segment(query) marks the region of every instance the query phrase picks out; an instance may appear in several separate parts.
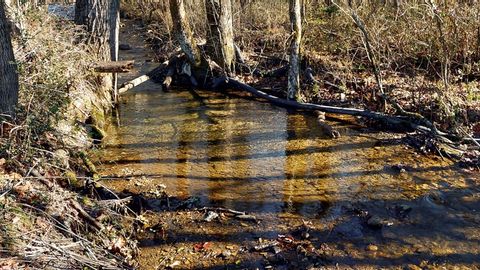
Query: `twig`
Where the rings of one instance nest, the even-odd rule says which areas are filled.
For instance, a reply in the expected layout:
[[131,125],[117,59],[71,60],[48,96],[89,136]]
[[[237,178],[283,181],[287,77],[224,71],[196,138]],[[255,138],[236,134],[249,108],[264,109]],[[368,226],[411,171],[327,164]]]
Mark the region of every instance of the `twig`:
[[222,212],[234,214],[234,217],[241,220],[250,221],[257,221],[257,219],[255,216],[248,214],[247,214],[244,212],[239,211],[227,208],[215,207],[204,207],[198,210],[201,211],[207,211]]
[[74,200],[70,200],[70,204],[74,209],[78,211],[79,216],[81,217],[89,223],[95,228],[101,231],[104,229],[104,226],[87,213],[79,203]]
[[237,215],[246,215],[246,213],[245,212],[237,211],[232,209],[217,207],[204,207],[200,209],[197,210],[202,211],[210,211],[225,212]]

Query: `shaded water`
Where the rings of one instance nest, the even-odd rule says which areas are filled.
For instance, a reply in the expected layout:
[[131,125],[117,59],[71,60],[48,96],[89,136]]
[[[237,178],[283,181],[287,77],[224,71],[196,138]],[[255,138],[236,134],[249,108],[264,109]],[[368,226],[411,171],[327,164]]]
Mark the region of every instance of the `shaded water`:
[[[326,138],[312,116],[294,113],[259,101],[202,90],[175,89],[164,93],[157,84],[148,83],[124,96],[119,111],[120,126],[113,127],[101,153],[103,164],[101,168],[104,176],[133,177],[137,180],[106,180],[106,184],[119,192],[125,189],[137,192],[154,189],[160,184],[165,185],[169,194],[181,198],[199,198],[199,205],[221,206],[253,213],[262,220],[259,225],[245,226],[233,221],[216,227],[195,224],[203,217],[190,218],[190,223],[177,221],[168,225],[176,230],[168,240],[152,235],[140,241],[143,247],[141,261],[145,270],[166,266],[165,257],[176,253],[186,268],[223,268],[225,264],[235,268],[235,260],[212,259],[211,264],[200,264],[177,250],[184,244],[189,251],[192,242],[214,241],[220,249],[232,244],[240,246],[256,241],[259,237],[274,238],[280,233],[289,233],[291,228],[302,224],[302,219],[311,222],[314,247],[326,243],[330,245],[325,264],[364,268],[385,266],[402,267],[407,264],[476,267],[480,264],[480,201],[478,175],[461,172],[449,162],[437,157],[427,157],[419,155],[404,145],[397,135],[378,133],[358,133],[349,124],[331,123],[343,133],[341,138],[334,140]],[[243,262],[250,260],[245,266],[266,266],[264,257],[253,255],[239,255]],[[380,248],[373,253],[364,251],[368,244],[374,244]],[[372,217],[377,218],[384,225],[372,224],[368,224]],[[147,63],[140,68],[149,69]]]

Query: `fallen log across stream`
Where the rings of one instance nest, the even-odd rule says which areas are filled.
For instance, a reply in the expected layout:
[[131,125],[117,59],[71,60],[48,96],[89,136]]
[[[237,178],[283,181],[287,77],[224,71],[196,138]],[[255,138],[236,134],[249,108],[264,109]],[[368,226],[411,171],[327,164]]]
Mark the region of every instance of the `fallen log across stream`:
[[[435,138],[441,144],[456,148],[458,143],[452,141],[462,142],[471,141],[471,139],[462,138],[455,134],[443,132],[437,129],[434,125],[424,118],[415,113],[410,113],[400,110],[398,115],[389,115],[384,113],[355,108],[339,107],[309,103],[303,103],[285,99],[266,93],[255,88],[234,78],[224,76],[216,77],[214,76],[209,79],[215,87],[214,88],[220,87],[244,91],[248,92],[255,96],[266,100],[274,105],[292,109],[316,112],[320,112],[344,115],[358,116],[382,122],[396,129],[414,131],[414,130]],[[144,82],[151,80],[161,83],[164,87],[168,87],[172,82],[174,73],[178,70],[182,61],[183,54],[177,54],[148,73],[123,84],[119,90],[119,93],[123,93]],[[182,74],[190,77],[190,81],[196,81],[196,78],[189,72],[179,72],[178,75]],[[461,156],[464,151],[458,150],[453,156]],[[191,84],[196,87],[198,84]],[[397,103],[391,102],[395,105]],[[330,136],[334,138],[337,136]]]
[[357,116],[365,117],[370,119],[387,121],[388,122],[395,125],[402,124],[407,125],[413,129],[424,132],[433,132],[440,136],[448,136],[449,134],[439,131],[434,131],[427,127],[414,123],[407,118],[402,116],[393,116],[378,112],[352,108],[347,108],[307,103],[302,103],[291,100],[283,99],[279,97],[268,94],[262,91],[258,90],[251,86],[235,79],[229,78],[227,84],[228,87],[249,92],[255,96],[262,98],[278,106],[302,110],[313,111],[321,111],[327,113],[339,114]]

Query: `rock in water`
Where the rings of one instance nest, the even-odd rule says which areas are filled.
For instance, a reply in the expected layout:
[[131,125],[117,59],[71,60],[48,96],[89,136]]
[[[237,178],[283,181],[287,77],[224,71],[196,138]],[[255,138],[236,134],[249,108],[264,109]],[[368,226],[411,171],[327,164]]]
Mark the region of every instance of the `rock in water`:
[[119,50],[131,50],[132,48],[132,46],[128,44],[120,44],[119,46]]
[[347,238],[358,239],[363,237],[362,227],[359,220],[355,218],[351,220],[340,224],[335,228],[335,232],[340,234]]
[[208,213],[207,211],[205,218],[203,220],[207,222],[209,222],[213,221],[213,220],[218,218],[219,216],[216,212],[210,211]]

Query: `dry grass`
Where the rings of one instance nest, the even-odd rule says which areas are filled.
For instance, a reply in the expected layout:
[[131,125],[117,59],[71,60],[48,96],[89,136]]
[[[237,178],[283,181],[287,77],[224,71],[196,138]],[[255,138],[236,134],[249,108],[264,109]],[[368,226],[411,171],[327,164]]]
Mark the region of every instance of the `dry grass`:
[[[94,55],[88,54],[79,35],[81,31],[68,22],[62,21],[47,15],[45,11],[34,9],[27,9],[17,12],[21,15],[16,18],[21,26],[20,33],[15,36],[14,41],[15,55],[19,71],[20,85],[18,113],[16,119],[7,119],[4,125],[1,136],[2,156],[11,159],[21,160],[32,165],[35,160],[46,158],[52,158],[48,153],[62,147],[61,142],[56,136],[56,125],[61,119],[66,118],[65,114],[70,103],[76,99],[75,87],[81,82],[95,82],[94,75],[88,71],[88,67],[95,59]],[[89,88],[94,89],[95,85],[91,84]],[[35,149],[42,149],[47,151],[39,151]]]
[[[130,240],[114,225],[109,225],[103,231],[98,231],[89,226],[81,216],[78,211],[70,206],[69,201],[77,200],[82,198],[75,194],[57,186],[48,188],[34,179],[26,179],[14,174],[10,174],[0,177],[0,225],[2,229],[0,233],[0,268],[5,269],[117,269],[129,269],[128,264],[133,264],[133,253],[136,249],[135,242]],[[83,197],[83,205],[90,213],[107,215],[111,210]],[[110,215],[109,224],[115,224],[122,221],[118,216]]]
[[[88,68],[98,59],[83,43],[83,32],[70,22],[50,16],[44,8],[34,9],[26,5],[15,11],[15,22],[19,28],[14,37],[14,48],[20,76],[20,101],[15,119],[2,119],[0,137],[0,269],[125,269],[134,262],[135,242],[130,240],[123,228],[123,222],[130,219],[118,214],[96,200],[81,196],[71,190],[81,185],[73,172],[74,168],[80,171],[87,169],[78,154],[79,149],[67,144],[68,139],[77,139],[78,134],[86,135],[83,127],[73,123],[89,117],[95,105],[92,100],[97,98],[103,78],[96,75]],[[80,211],[71,206],[71,202],[78,202],[92,218],[98,218],[105,228],[100,231],[89,225]],[[68,126],[70,131],[67,135],[61,132],[59,126]],[[111,99],[104,97],[107,107]],[[93,181],[88,177],[83,179]]]

